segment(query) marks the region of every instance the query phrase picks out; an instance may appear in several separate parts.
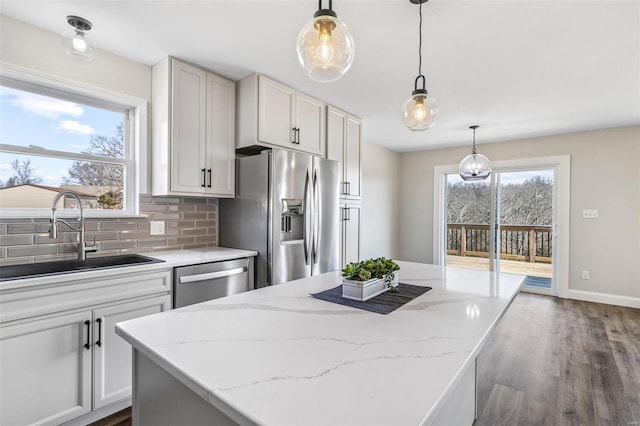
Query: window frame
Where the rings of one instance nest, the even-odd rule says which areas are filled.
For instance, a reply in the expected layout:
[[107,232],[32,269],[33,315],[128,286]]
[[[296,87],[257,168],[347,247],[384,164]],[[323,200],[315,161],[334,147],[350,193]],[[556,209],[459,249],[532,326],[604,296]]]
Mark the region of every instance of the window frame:
[[[3,152],[11,152],[24,155],[36,154],[50,157],[84,161],[96,160],[114,164],[121,164],[125,167],[123,204],[123,210],[95,209],[85,209],[85,218],[114,217],[132,217],[147,216],[139,214],[139,194],[146,189],[148,184],[146,159],[148,159],[148,101],[77,82],[54,77],[22,68],[2,63],[0,69],[0,83],[4,86],[95,107],[124,113],[124,130],[125,136],[124,159],[118,159],[87,154],[50,150],[44,148],[9,145],[1,145]],[[4,218],[21,217],[37,218],[50,216],[51,209],[0,209],[0,215]],[[77,210],[57,209],[61,215],[77,215]]]

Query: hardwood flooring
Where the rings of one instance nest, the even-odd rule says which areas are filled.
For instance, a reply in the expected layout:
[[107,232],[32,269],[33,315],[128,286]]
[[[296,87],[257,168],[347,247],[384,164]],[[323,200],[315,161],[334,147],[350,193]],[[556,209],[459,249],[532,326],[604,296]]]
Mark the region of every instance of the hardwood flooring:
[[131,407],[127,408],[122,410],[102,419],[91,424],[89,426],[132,426],[132,416]]
[[521,293],[516,298],[478,357],[478,418],[474,425],[607,425],[640,426],[640,310],[531,294]]

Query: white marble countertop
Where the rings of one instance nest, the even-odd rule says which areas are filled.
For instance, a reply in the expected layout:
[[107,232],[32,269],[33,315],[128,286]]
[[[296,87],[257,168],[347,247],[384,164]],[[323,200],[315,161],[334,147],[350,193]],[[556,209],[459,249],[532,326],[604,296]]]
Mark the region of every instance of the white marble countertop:
[[69,273],[58,274],[26,278],[17,278],[0,282],[0,291],[4,291],[34,286],[89,279],[99,277],[106,277],[130,273],[149,272],[164,270],[176,267],[248,257],[257,255],[257,252],[253,251],[221,247],[211,247],[207,248],[159,252],[141,255],[161,260],[164,262],[145,264],[137,264],[117,267],[86,270]]
[[182,308],[121,323],[116,326],[117,332],[137,349],[213,405],[241,424],[288,425],[418,425],[430,420],[463,372],[474,360],[488,336],[508,307],[524,281],[523,276],[399,262],[401,282],[434,287],[430,291],[388,315],[373,313],[316,299],[309,295],[339,285],[341,280],[338,272],[332,272]]

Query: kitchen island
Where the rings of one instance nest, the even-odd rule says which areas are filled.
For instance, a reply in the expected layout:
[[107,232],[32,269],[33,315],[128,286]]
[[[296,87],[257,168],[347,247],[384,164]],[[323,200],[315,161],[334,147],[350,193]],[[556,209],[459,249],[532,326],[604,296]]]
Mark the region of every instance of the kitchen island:
[[316,299],[310,295],[340,285],[340,272],[332,272],[117,324],[117,333],[131,344],[134,350],[134,424],[147,425],[173,424],[368,425],[471,424],[475,416],[476,357],[490,334],[508,308],[526,278],[522,276],[403,262],[399,262],[401,282],[434,288],[390,314],[383,315]]

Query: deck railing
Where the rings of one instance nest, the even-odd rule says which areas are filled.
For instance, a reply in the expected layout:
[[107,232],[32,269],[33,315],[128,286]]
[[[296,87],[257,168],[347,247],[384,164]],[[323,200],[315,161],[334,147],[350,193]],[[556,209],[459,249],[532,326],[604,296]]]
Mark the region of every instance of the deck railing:
[[[552,263],[552,226],[502,225],[500,229],[500,255],[502,259],[546,263]],[[490,242],[490,225],[466,224],[447,224],[447,253],[453,255],[475,257],[488,257]]]

